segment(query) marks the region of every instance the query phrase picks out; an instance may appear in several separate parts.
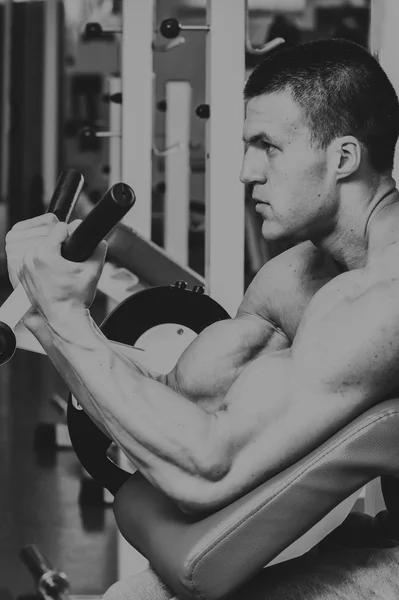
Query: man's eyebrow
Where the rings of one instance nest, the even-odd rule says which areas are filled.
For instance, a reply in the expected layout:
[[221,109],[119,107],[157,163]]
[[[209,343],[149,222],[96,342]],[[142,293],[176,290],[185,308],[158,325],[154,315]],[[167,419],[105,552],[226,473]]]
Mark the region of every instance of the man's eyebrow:
[[270,136],[264,132],[263,132],[248,136],[242,135],[242,141],[248,144],[255,144],[259,142],[264,142],[276,145],[277,141]]

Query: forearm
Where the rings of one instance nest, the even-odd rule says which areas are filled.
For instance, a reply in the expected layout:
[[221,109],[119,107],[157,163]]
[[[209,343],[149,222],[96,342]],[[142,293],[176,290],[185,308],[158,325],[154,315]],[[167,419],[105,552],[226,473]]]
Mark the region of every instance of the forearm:
[[144,375],[140,366],[116,351],[94,324],[88,313],[81,314],[70,319],[51,323],[42,322],[28,326],[41,343],[70,390],[87,413],[118,445],[143,474],[156,486],[178,501],[186,489],[195,494],[195,487],[202,485],[215,450],[214,442],[217,438],[217,417],[206,412],[159,381]]

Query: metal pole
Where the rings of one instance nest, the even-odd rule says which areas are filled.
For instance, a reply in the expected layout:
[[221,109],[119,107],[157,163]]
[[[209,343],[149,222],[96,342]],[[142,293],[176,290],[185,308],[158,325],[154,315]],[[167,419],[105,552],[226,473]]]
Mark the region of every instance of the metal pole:
[[[109,139],[109,161],[110,165],[109,184],[110,186],[122,180],[121,173],[121,137],[114,136]],[[110,116],[110,132],[118,132],[122,131],[122,109],[120,104],[110,101],[109,118]],[[108,78],[109,92],[110,96],[121,92],[121,78],[112,76]]]
[[[210,115],[206,127],[206,223],[205,276],[209,294],[233,316],[241,301],[244,289],[244,188],[239,179],[243,156],[242,138],[244,115],[243,90],[245,79],[245,0],[207,0],[207,21],[211,29],[207,35],[206,54],[206,101],[210,108]],[[225,21],[228,14],[228,27]]]
[[11,106],[10,102],[11,86],[11,50],[12,28],[12,0],[6,0],[3,5],[3,43],[2,58],[3,70],[2,93],[1,138],[1,165],[0,188],[0,221],[1,225],[0,234],[0,261],[2,265],[5,261],[5,236],[8,229],[9,181],[9,154],[10,150],[9,145],[11,121]]
[[46,0],[44,7],[44,70],[43,93],[43,135],[42,166],[44,203],[47,204],[56,185],[58,166],[58,71],[59,46],[58,42],[59,34],[59,24],[58,20],[59,10],[59,0]]
[[122,111],[122,179],[134,189],[137,198],[137,202],[133,210],[126,215],[123,222],[149,239],[151,235],[152,198],[152,121],[153,59],[152,52],[154,0],[130,0],[123,2],[122,64],[122,92],[123,96]]
[[184,265],[189,265],[189,220],[190,198],[190,147],[191,95],[191,85],[185,81],[167,81],[166,86],[166,134],[165,138],[166,148],[172,148],[165,154],[165,181],[166,185],[164,222],[165,226],[164,246],[169,255]]

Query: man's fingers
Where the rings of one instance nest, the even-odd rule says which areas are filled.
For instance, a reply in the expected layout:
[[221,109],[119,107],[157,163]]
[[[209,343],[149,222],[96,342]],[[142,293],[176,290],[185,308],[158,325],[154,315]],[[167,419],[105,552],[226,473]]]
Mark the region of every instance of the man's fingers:
[[56,225],[59,222],[56,216],[52,214],[47,214],[38,217],[17,223],[7,232],[5,239],[6,244],[8,248],[16,244],[26,243],[27,247],[33,240],[39,244],[43,238],[46,237],[49,233]]
[[59,248],[62,244],[68,237],[68,225],[63,222],[58,222],[46,237],[42,243],[39,248],[45,252],[51,249]]
[[10,244],[23,242],[35,239],[39,239],[47,236],[52,229],[47,225],[42,225],[32,228],[15,230],[13,229],[8,232],[6,236],[6,243]]
[[78,226],[82,223],[82,219],[77,219],[68,224],[68,230],[69,236],[75,231]]
[[50,225],[54,225],[58,222],[58,218],[52,213],[46,213],[30,219],[28,219],[17,223],[13,226],[12,230],[17,231],[29,229],[33,227],[45,225],[45,226]]
[[27,251],[33,249],[38,246],[47,238],[48,235],[48,234],[37,236],[34,238],[30,239],[10,240],[6,242],[6,252],[7,256],[18,254],[22,254]]
[[106,240],[102,240],[98,245],[95,250],[94,252],[88,260],[98,262],[100,263],[105,261],[105,258],[107,251],[108,244],[107,244]]

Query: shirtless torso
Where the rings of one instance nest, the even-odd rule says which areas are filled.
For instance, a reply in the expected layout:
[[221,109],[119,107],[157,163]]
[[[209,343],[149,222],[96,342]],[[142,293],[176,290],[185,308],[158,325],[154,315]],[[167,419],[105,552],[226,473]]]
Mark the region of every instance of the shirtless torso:
[[[81,309],[68,312],[66,320],[46,297],[52,298],[51,279],[44,264],[53,251],[46,239],[32,268],[41,270],[40,301],[45,318],[35,316],[30,327],[62,374],[73,394],[101,428],[105,422],[108,433],[147,477],[188,510],[215,509],[230,502],[307,454],[364,411],[397,391],[399,383],[399,275],[398,271],[399,205],[395,194],[395,204],[374,214],[367,246],[361,247],[361,264],[343,272],[331,256],[323,253],[310,242],[301,243],[266,264],[251,283],[235,317],[212,325],[202,332],[183,353],[170,374],[153,377],[137,362],[120,359],[95,330],[91,319]],[[38,225],[21,226],[9,235],[7,253],[11,275],[16,278],[21,252],[55,225],[42,216]],[[71,265],[67,263],[62,273],[63,289],[76,285]],[[103,419],[102,414],[108,415],[111,397],[113,419]],[[99,272],[99,267],[88,263],[84,268]],[[27,237],[27,226],[32,237]]]

